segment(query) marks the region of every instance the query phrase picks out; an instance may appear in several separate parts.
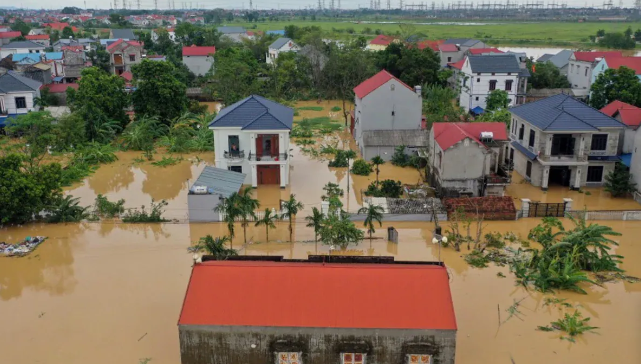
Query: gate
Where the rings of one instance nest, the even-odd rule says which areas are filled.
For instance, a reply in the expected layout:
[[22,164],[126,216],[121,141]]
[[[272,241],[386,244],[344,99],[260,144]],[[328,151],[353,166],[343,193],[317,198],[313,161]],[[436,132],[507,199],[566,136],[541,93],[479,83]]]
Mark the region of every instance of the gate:
[[531,202],[529,209],[529,217],[565,217],[565,203],[547,203]]

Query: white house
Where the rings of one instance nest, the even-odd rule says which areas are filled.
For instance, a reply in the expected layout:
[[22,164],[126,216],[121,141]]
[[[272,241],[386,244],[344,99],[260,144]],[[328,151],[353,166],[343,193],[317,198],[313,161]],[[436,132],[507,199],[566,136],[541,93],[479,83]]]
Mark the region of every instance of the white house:
[[351,121],[350,131],[354,137],[364,159],[369,160],[375,156],[379,156],[387,161],[391,160],[395,147],[402,145],[407,146],[406,152],[410,153],[427,145],[427,134],[421,129],[422,115],[422,104],[421,89],[419,85],[414,89],[401,81],[388,72],[384,70],[354,88],[355,98],[355,106]]
[[570,56],[567,77],[576,96],[585,98],[589,95],[591,86],[594,79],[593,74],[596,66],[603,57],[622,57],[622,53],[619,51],[610,51],[602,52],[575,52]]
[[279,185],[282,189],[289,184],[289,137],[293,122],[294,110],[257,95],[252,95],[220,111],[214,120],[209,124],[209,128],[213,130],[215,143],[215,167],[246,174],[244,184],[250,184],[254,187],[261,185]]
[[29,78],[24,77],[13,71],[9,71],[0,77],[0,125],[3,117],[14,115],[24,114],[35,110],[34,102],[34,98],[40,97],[40,91],[41,83]]
[[488,55],[470,56],[459,62],[450,66],[457,69],[457,80],[459,91],[459,103],[465,110],[480,113],[486,108],[486,99],[493,90],[503,90],[508,93],[510,106],[523,103],[528,75],[527,70],[521,68],[516,57],[512,54],[500,55]]
[[266,56],[266,63],[271,64],[275,63],[275,62],[281,52],[296,52],[300,50],[300,47],[289,38],[283,38],[278,39],[269,46],[267,55]]
[[182,48],[182,56],[183,64],[193,73],[197,76],[202,76],[211,70],[214,63],[214,57],[216,50],[215,46],[197,46],[193,45],[191,46]]
[[475,39],[459,38],[455,38],[451,39],[448,39],[438,46],[441,62],[441,66],[444,67],[448,64],[458,62],[464,59],[469,50],[474,49],[488,49],[487,46],[484,42]]
[[592,71],[591,84],[595,82],[599,75],[603,73],[609,69],[618,69],[622,67],[626,67],[632,69],[640,80],[641,82],[641,57],[621,57],[605,56],[597,61]]
[[[171,41],[176,42],[176,39],[175,28],[161,28],[161,29],[166,30]],[[160,29],[154,29],[151,32],[151,37],[152,41],[156,42],[157,41],[159,37],[159,33]]]
[[44,53],[45,49],[45,46],[31,41],[14,41],[2,46],[0,49],[0,59],[7,57],[9,54],[22,53]]

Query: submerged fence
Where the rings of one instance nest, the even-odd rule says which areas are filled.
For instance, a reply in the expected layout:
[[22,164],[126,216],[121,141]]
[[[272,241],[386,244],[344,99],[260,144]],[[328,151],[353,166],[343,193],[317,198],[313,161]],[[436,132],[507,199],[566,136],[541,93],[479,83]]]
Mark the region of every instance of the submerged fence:
[[641,221],[641,210],[595,210],[591,211],[579,210],[569,211],[566,213],[576,218],[583,218],[586,220],[611,220],[634,221]]

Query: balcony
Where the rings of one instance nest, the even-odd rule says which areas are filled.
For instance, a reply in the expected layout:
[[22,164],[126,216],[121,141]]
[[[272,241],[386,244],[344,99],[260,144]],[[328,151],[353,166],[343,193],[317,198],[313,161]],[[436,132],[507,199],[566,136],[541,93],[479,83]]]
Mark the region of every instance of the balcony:
[[496,173],[493,173],[489,175],[485,176],[485,182],[486,186],[498,186],[502,185],[505,186],[511,184],[511,171],[512,169],[510,165],[500,165]]
[[551,155],[538,155],[538,159],[545,162],[587,162],[587,155],[565,154],[553,154]]
[[225,159],[234,160],[241,160],[245,159],[245,154],[243,150],[239,151],[234,151],[228,152],[230,151],[224,151],[224,157]]
[[273,155],[264,155],[258,156],[255,154],[250,153],[249,156],[249,160],[252,161],[272,162],[285,161],[287,160],[288,156],[286,153],[277,154]]

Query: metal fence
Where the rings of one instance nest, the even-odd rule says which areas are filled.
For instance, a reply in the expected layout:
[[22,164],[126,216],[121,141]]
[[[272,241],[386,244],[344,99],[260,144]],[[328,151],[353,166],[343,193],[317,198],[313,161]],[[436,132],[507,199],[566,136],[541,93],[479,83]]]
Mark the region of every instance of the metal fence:
[[532,202],[529,206],[529,217],[565,217],[565,203],[544,203]]
[[586,220],[610,220],[633,221],[641,221],[641,210],[596,210],[592,211],[578,210],[566,212],[567,214],[572,216],[576,218],[580,218],[582,217]]

